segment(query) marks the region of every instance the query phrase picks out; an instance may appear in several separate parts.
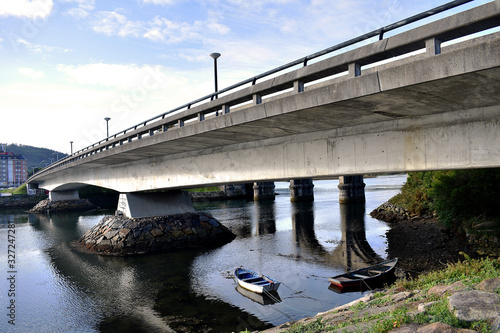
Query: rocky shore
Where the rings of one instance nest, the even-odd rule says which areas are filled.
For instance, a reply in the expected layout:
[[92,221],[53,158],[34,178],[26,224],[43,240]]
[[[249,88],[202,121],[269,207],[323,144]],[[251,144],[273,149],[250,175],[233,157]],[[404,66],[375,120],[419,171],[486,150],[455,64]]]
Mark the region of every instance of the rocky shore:
[[236,237],[231,231],[208,214],[202,213],[186,213],[179,215],[145,218],[131,218],[120,216],[106,216],[80,239],[79,243],[88,250],[96,253],[110,255],[129,255],[162,252],[183,248],[220,245],[231,241]]
[[96,208],[91,202],[86,199],[70,200],[51,201],[50,199],[46,199],[41,201],[34,207],[29,212],[38,213],[65,212],[80,211],[86,211],[91,210]]
[[[476,330],[466,329],[452,326],[439,320],[456,322],[465,326],[474,322],[482,322],[479,332],[486,328],[495,333],[500,332],[500,278],[486,279],[479,283],[469,286],[460,281],[450,284],[441,284],[434,286],[427,290],[400,291],[396,289],[388,291],[372,292],[357,300],[326,312],[320,313],[313,317],[291,323],[287,323],[264,331],[265,333],[290,332],[379,332],[410,333],[414,332],[423,333],[443,332],[454,333],[478,332]],[[449,311],[445,319],[444,311]],[[313,330],[307,329],[314,326]]]
[[[421,333],[440,332],[459,333],[483,331],[481,328],[474,330],[455,327],[443,322],[439,317],[451,312],[448,320],[465,325],[472,322],[481,321],[490,332],[500,333],[500,276],[471,285],[462,281],[438,284],[428,289],[418,290],[408,290],[397,288],[370,293],[358,300],[312,317],[295,322],[291,322],[263,331],[267,333],[288,332],[359,332],[380,331],[404,333],[417,332]],[[459,262],[464,259],[463,252],[478,256],[476,248],[468,243],[468,237],[451,232],[439,224],[438,218],[430,214],[422,216],[414,215],[403,209],[386,202],[369,214],[373,217],[388,222],[391,228],[387,233],[389,258],[399,258],[398,266],[404,277],[411,278],[445,269],[451,264]],[[500,265],[500,258],[495,264]]]

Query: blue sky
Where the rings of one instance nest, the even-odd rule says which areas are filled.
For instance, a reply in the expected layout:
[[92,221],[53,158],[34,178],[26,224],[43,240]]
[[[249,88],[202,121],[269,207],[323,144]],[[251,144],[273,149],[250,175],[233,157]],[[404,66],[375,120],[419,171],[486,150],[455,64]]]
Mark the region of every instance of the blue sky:
[[[213,92],[213,61],[209,54],[216,51],[222,54],[218,61],[219,88],[223,88],[286,63],[386,25],[448,2],[433,0],[178,0],[0,0],[0,98],[1,122],[0,143],[16,143],[48,148],[69,153],[71,140],[75,151],[104,138],[106,131],[105,117],[111,117],[108,130],[112,134],[176,107]],[[458,9],[462,10],[488,2],[484,0],[477,0]]]

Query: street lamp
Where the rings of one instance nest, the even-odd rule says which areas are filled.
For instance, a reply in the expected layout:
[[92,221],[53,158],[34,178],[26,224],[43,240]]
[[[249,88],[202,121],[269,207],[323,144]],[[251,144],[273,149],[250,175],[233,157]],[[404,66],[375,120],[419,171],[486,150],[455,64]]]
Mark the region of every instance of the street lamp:
[[[212,54],[208,55],[214,59],[214,69],[215,87],[215,93],[219,92],[218,91],[218,87],[217,70],[217,59],[222,55],[219,53],[210,53]],[[217,98],[217,95],[215,95],[215,98]]]
[[108,123],[111,118],[109,117],[105,117],[104,119],[106,122],[106,128],[107,132],[106,132],[107,134],[106,136],[108,139],[109,135],[109,130]]
[[71,155],[73,155],[73,141],[70,141],[71,149]]

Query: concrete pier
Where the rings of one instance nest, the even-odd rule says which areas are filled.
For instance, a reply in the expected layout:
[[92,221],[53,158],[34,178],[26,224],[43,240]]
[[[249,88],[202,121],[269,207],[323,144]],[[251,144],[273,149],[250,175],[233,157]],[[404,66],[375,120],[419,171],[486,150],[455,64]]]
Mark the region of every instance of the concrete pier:
[[49,199],[52,201],[74,200],[76,200],[80,199],[79,195],[78,190],[70,190],[66,191],[50,191],[49,194]]
[[136,218],[162,216],[164,216],[195,212],[190,196],[187,192],[179,191],[168,191],[170,192],[146,193],[122,193],[119,198],[117,212],[118,215],[122,214],[123,215],[130,218]]
[[313,184],[312,178],[306,179],[294,179],[290,180],[290,202],[309,201],[314,201],[314,194],[313,190],[314,186]]
[[274,182],[254,182],[253,191],[254,189],[254,201],[267,200],[274,200],[275,198],[275,191],[274,193],[275,186]]
[[356,175],[352,176],[340,176],[338,188],[339,188],[339,203],[365,203],[365,190],[364,192],[365,185],[363,179],[363,175]]

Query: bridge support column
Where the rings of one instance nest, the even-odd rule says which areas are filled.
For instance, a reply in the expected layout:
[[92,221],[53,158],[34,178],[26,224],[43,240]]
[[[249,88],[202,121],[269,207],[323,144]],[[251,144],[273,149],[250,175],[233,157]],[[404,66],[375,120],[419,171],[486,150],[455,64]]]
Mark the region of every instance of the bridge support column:
[[274,200],[275,198],[275,191],[274,193],[275,186],[274,182],[254,182],[253,191],[254,189],[254,201],[267,200]]
[[245,184],[228,184],[230,185],[225,185],[219,186],[220,191],[224,191],[225,195],[229,198],[241,197],[245,197],[247,194],[245,186]]
[[79,194],[77,190],[69,190],[67,191],[50,191],[49,193],[49,197],[50,201],[55,201],[72,200],[76,200],[80,199]]
[[290,180],[290,202],[309,201],[314,201],[314,194],[313,190],[314,186],[311,178],[307,179],[296,179]]
[[363,175],[357,175],[353,176],[340,176],[338,188],[339,188],[339,203],[365,203],[365,190],[364,192],[365,185],[363,179]]
[[117,214],[122,214],[130,218],[152,217],[182,214],[195,211],[190,197],[189,193],[181,191],[168,191],[170,192],[147,193],[121,193],[119,197],[117,212]]

